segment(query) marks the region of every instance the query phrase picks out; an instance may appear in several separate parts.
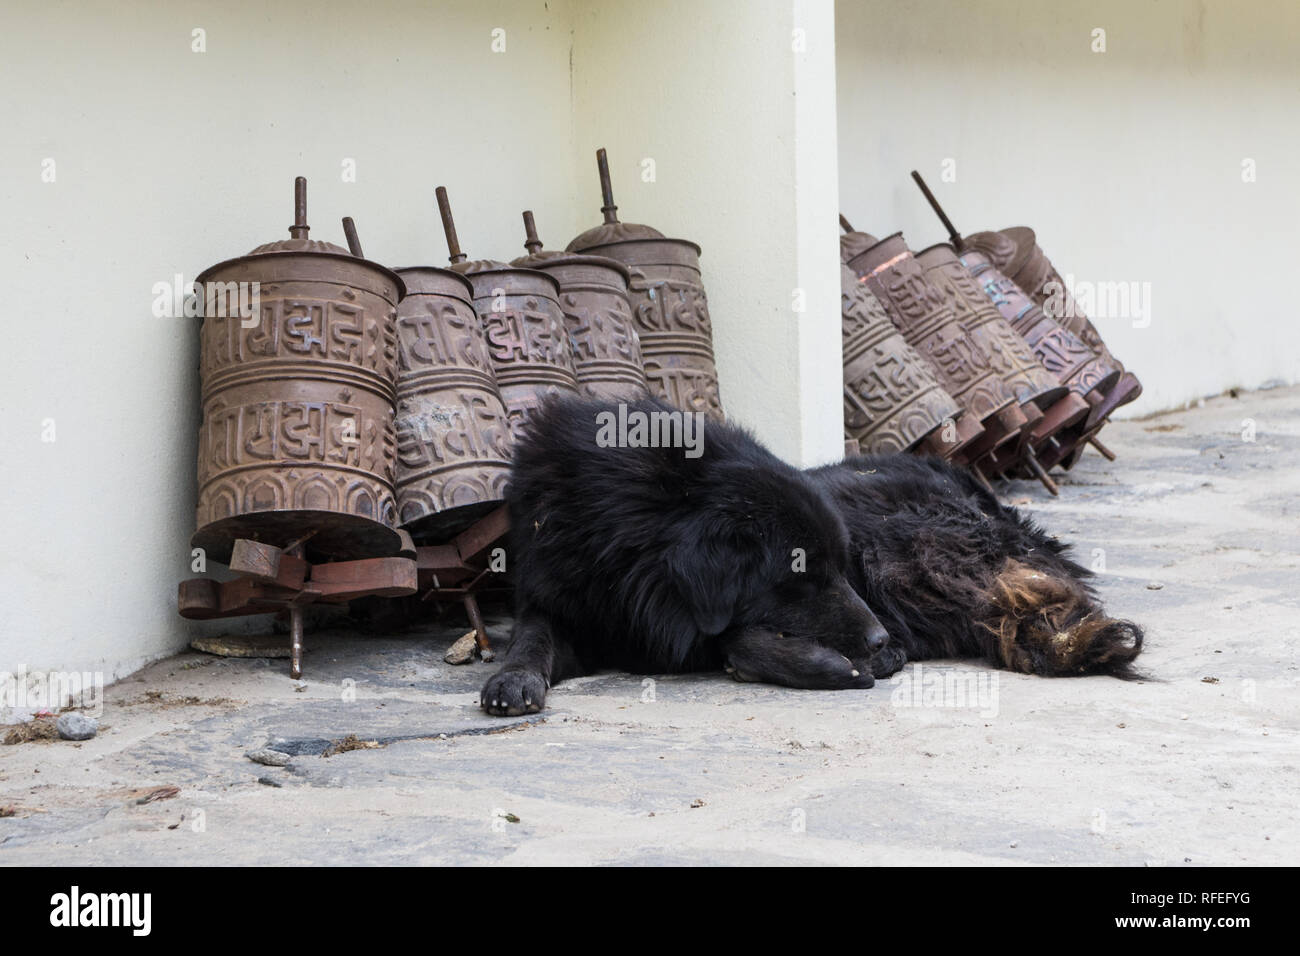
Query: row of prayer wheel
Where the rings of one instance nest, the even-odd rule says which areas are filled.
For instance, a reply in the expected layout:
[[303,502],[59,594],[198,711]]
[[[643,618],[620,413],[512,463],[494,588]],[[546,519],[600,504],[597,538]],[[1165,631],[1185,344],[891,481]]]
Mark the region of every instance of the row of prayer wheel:
[[1064,284],[1026,226],[959,237],[917,174],[912,174],[948,228],[953,241],[912,253],[898,232],[881,240],[856,230],[841,216],[842,320],[846,441],[863,451],[931,453],[968,466],[980,477],[1035,477],[1056,494],[1049,469],[1073,467],[1089,444],[1113,458],[1096,436],[1115,409],[1139,397],[1141,383],[1112,356],[1094,326],[1068,297]]
[[[526,254],[512,261],[471,260],[460,250],[446,190],[437,189],[451,265],[389,269],[364,257],[352,220],[343,220],[349,248],[308,239],[305,179],[295,183],[295,218],[289,237],[206,269],[197,279],[205,303],[200,352],[203,417],[199,436],[197,530],[191,544],[227,564],[236,539],[253,539],[327,561],[397,554],[401,528],[417,543],[445,542],[501,503],[513,441],[532,409],[553,392],[572,392],[613,399],[658,395],[680,408],[723,418],[697,244],[617,219],[604,149],[598,151],[604,223],[576,237],[563,252],[543,250],[530,212],[524,212]],[[225,308],[252,300],[255,308]]]
[[[445,542],[501,503],[513,441],[539,401],[558,391],[616,399],[653,394],[682,409],[723,418],[697,244],[617,219],[604,149],[597,153],[604,221],[557,251],[544,250],[530,212],[524,214],[526,254],[512,261],[472,260],[460,250],[446,190],[436,191],[451,264],[391,269],[365,258],[350,218],[343,221],[349,248],[308,238],[305,180],[297,180],[291,236],[210,267],[197,278],[205,302],[201,339],[202,419],[199,436],[197,529],[191,544],[227,563],[236,539],[252,539],[326,561],[396,554],[405,531],[417,542]],[[1115,408],[1137,397],[1141,385],[1110,353],[1078,306],[1065,309],[1059,322],[1042,308],[1064,287],[1029,229],[979,233],[912,254],[899,234],[879,240],[844,225],[842,288],[845,436],[869,451],[925,451],[968,465],[983,477],[1035,475],[1051,487],[1048,469],[1072,466]]]

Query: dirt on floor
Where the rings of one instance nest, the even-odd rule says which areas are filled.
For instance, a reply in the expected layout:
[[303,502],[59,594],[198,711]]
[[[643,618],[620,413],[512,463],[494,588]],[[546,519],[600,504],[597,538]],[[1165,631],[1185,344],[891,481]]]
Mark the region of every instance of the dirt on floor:
[[[99,736],[80,743],[54,739],[0,746],[0,863],[165,864],[636,863],[1133,864],[1298,864],[1295,794],[1300,791],[1300,514],[1300,389],[1276,389],[1209,400],[1202,407],[1108,427],[1104,437],[1118,461],[1091,453],[1063,479],[1060,499],[1025,481],[999,489],[1076,547],[1078,559],[1099,572],[1099,587],[1112,612],[1146,626],[1145,681],[1034,678],[962,661],[915,664],[869,691],[815,692],[736,683],[720,674],[652,678],[614,673],[561,683],[541,715],[500,720],[480,714],[477,691],[496,664],[446,665],[441,655],[466,627],[455,611],[427,627],[379,638],[348,631],[309,634],[303,682],[289,679],[287,661],[179,654],[106,689]],[[246,756],[267,749],[286,756],[279,767]],[[504,645],[508,620],[488,620],[498,645]]]

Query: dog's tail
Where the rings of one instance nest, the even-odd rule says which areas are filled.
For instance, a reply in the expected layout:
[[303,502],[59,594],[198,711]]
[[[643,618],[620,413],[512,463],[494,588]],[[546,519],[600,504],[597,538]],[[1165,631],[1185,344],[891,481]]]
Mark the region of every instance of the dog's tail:
[[1107,617],[1085,585],[1075,578],[1053,573],[1009,559],[989,589],[988,596],[992,605],[992,620],[983,624],[992,636],[990,656],[1010,670],[1047,676],[1105,674],[1128,680],[1142,678],[1132,665],[1143,646],[1143,630],[1134,623]]

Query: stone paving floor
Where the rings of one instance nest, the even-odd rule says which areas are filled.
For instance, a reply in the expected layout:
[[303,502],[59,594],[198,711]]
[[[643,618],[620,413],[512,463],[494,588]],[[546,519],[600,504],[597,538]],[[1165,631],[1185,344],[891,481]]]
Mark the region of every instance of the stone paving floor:
[[[1035,484],[1016,482],[1001,488],[1102,571],[1100,588],[1113,614],[1137,619],[1149,632],[1142,664],[1154,679],[1133,684],[1102,678],[1051,680],[1008,674],[969,661],[914,665],[868,692],[810,692],[736,683],[719,674],[653,678],[611,673],[560,684],[538,717],[497,721],[479,713],[476,694],[493,664],[445,665],[441,653],[466,627],[454,612],[445,623],[378,639],[346,631],[310,634],[304,682],[291,681],[284,660],[237,660],[190,652],[157,663],[108,689],[96,739],[0,747],[1,864],[787,863],[1200,865],[1298,863],[1300,572],[1300,388],[1219,397],[1193,409],[1110,426],[1104,436],[1118,461],[1091,453],[1066,477],[1056,501]],[[267,744],[296,754],[284,769],[254,764],[244,753]],[[325,746],[350,735],[379,745],[322,757]]]

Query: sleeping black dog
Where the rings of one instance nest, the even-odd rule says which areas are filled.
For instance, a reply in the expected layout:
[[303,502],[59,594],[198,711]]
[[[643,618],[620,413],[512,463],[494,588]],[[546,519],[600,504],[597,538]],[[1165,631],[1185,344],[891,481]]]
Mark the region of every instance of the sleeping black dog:
[[871,662],[875,677],[889,676],[909,660],[976,656],[1006,669],[1047,676],[1106,674],[1127,679],[1138,677],[1132,663],[1142,649],[1143,631],[1134,623],[1107,617],[1089,583],[1091,573],[1066,557],[1067,546],[1053,539],[1027,517],[1002,504],[967,472],[934,459],[903,455],[861,456],[807,472],[811,480],[833,500],[850,533],[851,582],[888,630],[890,642]]
[[[801,688],[867,688],[912,660],[980,656],[998,666],[1048,677],[1100,673],[1129,679],[1144,636],[1139,626],[1106,617],[1088,582],[1089,572],[1064,556],[1067,549],[1014,509],[1002,505],[968,473],[937,460],[904,455],[866,456],[802,473],[777,459],[740,428],[711,422],[692,433],[692,418],[655,400],[617,405],[562,397],[534,414],[516,451],[507,497],[511,519],[509,558],[515,582],[515,629],[503,666],[484,685],[480,705],[491,714],[513,715],[540,710],[551,684],[605,667],[652,674],[725,668],[735,677]],[[660,415],[659,422],[611,443],[610,418]],[[674,420],[681,425],[675,443],[662,427]]]
[[507,557],[515,587],[515,626],[503,666],[484,684],[480,705],[491,714],[513,715],[540,710],[551,684],[606,667],[647,674],[728,668],[736,678],[803,688],[864,688],[872,686],[871,657],[886,644],[887,633],[847,580],[848,540],[843,521],[813,481],[766,450],[743,430],[648,400],[620,405],[567,397],[550,400],[533,414],[516,448],[506,497],[512,522]]

